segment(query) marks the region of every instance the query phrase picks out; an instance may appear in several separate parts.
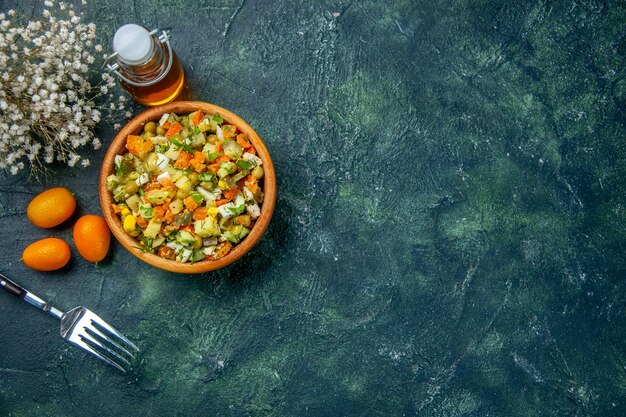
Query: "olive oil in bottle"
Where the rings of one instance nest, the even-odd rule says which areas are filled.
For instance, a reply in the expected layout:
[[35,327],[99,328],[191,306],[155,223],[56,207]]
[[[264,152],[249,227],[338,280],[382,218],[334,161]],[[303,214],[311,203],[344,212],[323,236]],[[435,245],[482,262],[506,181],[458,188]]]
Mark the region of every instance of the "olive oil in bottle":
[[172,49],[169,40],[169,34],[165,30],[157,36],[158,30],[149,31],[140,25],[128,24],[119,28],[115,34],[113,41],[114,54],[108,57],[107,60],[115,59],[115,62],[107,64],[108,70],[113,72],[119,78],[122,85],[135,101],[146,106],[155,106],[167,103],[174,100],[184,88],[185,80],[183,68],[178,58]]

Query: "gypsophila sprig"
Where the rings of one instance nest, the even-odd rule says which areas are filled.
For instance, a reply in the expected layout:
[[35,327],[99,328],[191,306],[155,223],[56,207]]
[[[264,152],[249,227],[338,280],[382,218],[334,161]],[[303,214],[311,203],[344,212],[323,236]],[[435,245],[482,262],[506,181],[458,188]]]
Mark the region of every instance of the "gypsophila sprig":
[[[108,74],[100,75],[96,55],[102,51],[102,46],[96,43],[96,24],[83,22],[81,17],[66,3],[45,1],[45,7],[54,8],[54,17],[49,8],[45,9],[39,18],[28,20],[22,18],[13,10],[0,14],[0,68],[4,69],[0,77],[0,167],[14,174],[28,168],[33,176],[38,178],[50,168],[45,166],[59,160],[71,167],[78,165],[85,167],[91,162],[79,154],[79,148],[89,145],[98,150],[102,144],[95,134],[94,129],[102,116],[101,107],[95,103],[111,97],[116,87],[115,79]],[[106,107],[118,111],[125,111],[125,102],[119,98]]]

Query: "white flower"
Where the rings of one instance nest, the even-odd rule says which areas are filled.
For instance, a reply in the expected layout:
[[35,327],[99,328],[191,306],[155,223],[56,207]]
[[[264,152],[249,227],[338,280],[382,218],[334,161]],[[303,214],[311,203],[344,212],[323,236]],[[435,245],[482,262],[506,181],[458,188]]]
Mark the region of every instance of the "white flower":
[[80,156],[76,154],[70,154],[70,157],[68,161],[67,160],[67,165],[71,167],[74,167],[76,163],[80,160]]
[[[90,144],[95,149],[101,149],[102,143],[95,135],[94,128],[104,117],[99,109],[110,107],[109,115],[114,112],[121,117],[124,100],[117,99],[116,79],[107,73],[102,76],[102,81],[94,86],[89,82],[101,72],[95,58],[104,50],[97,41],[95,23],[82,23],[82,17],[64,2],[45,0],[41,16],[31,19],[23,25],[17,16],[13,27],[12,18],[17,15],[14,9],[0,14],[0,109],[0,168],[16,174],[30,164],[34,173],[45,164],[60,160],[73,168],[78,162],[85,168],[91,162],[79,155],[80,148]],[[94,103],[94,97],[105,102]]]

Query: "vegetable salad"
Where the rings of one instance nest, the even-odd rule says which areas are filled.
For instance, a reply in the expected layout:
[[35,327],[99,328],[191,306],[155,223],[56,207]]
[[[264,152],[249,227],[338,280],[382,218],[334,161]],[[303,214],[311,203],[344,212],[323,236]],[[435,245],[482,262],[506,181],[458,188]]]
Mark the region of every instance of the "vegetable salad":
[[261,160],[247,135],[239,132],[236,126],[225,124],[219,114],[209,115],[197,111],[186,115],[164,114],[159,121],[147,123],[140,135],[128,135],[126,146],[128,153],[115,157],[115,173],[107,177],[107,186],[114,198],[113,210],[120,216],[125,232],[138,239],[138,249],[181,262],[196,262],[206,258],[215,260],[223,257],[248,235],[260,215],[263,194],[261,184],[264,173]]

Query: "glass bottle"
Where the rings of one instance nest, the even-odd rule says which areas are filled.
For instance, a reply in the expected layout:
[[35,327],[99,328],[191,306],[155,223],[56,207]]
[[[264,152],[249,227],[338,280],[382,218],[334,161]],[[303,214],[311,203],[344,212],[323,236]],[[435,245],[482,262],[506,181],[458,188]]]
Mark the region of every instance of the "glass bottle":
[[122,85],[135,101],[146,106],[155,106],[167,103],[174,100],[184,88],[185,82],[184,72],[180,62],[170,45],[168,32],[162,31],[161,35],[157,36],[158,30],[149,31],[140,25],[128,24],[121,27],[116,31],[113,41],[114,53],[108,57],[107,61],[115,58],[115,62],[107,65],[108,70],[114,73],[119,78]]

